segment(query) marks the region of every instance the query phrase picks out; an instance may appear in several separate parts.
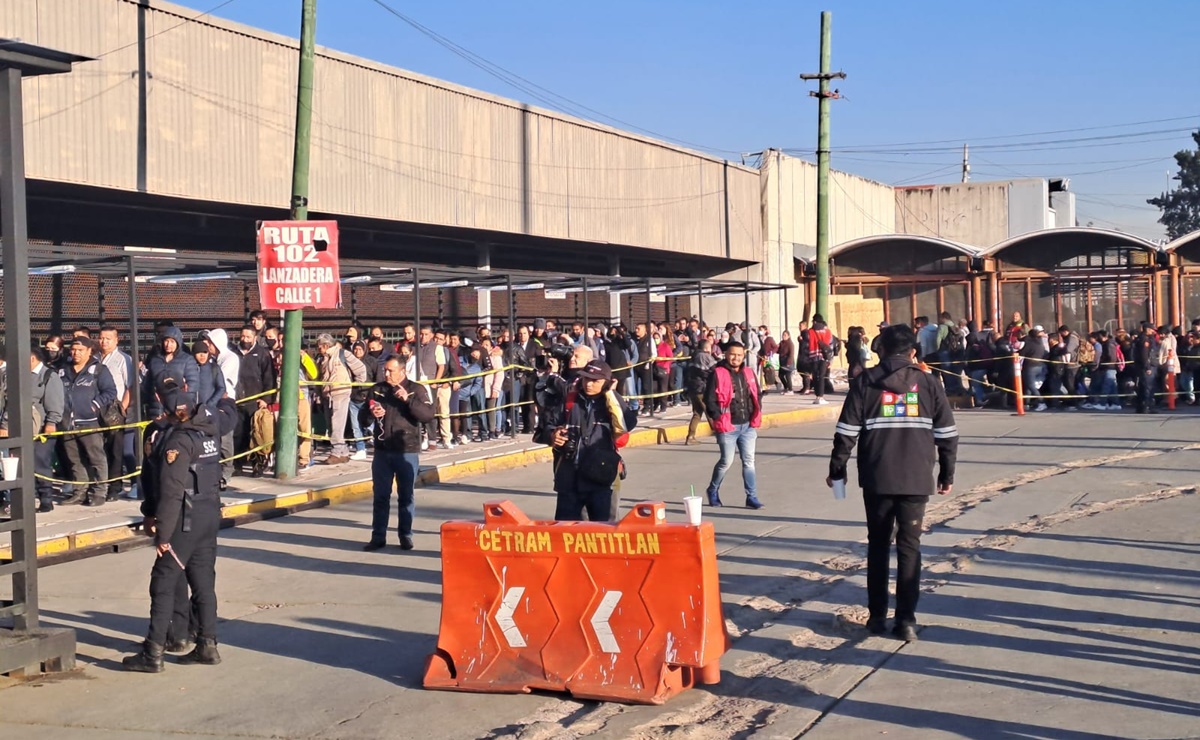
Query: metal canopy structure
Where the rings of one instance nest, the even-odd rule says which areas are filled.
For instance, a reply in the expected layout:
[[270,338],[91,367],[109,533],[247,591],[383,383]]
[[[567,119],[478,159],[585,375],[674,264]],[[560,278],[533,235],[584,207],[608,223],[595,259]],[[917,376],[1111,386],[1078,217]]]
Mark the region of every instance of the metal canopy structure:
[[[700,318],[703,319],[703,298],[710,297],[744,296],[765,291],[785,291],[798,286],[763,282],[714,279],[576,275],[520,270],[486,270],[477,268],[342,258],[339,265],[342,285],[377,285],[383,290],[410,292],[418,285],[423,289],[469,288],[492,291],[548,290],[583,294],[584,320],[587,321],[587,294],[592,291],[619,294],[643,293],[649,296],[696,296],[700,301]],[[34,275],[85,273],[142,284],[175,284],[208,280],[229,279],[257,283],[257,265],[254,256],[215,252],[126,247],[39,245],[29,249],[29,274]],[[136,311],[136,291],[130,291],[130,306]],[[135,314],[131,319],[137,329]]]
[[11,559],[0,562],[0,576],[11,577],[12,599],[0,601],[0,619],[12,618],[12,629],[0,629],[0,674],[31,675],[46,670],[69,670],[74,667],[76,641],[73,629],[42,629],[39,624],[38,581],[34,478],[34,436],[42,430],[34,428],[32,411],[33,375],[21,369],[30,361],[28,237],[22,78],[71,72],[72,65],[88,58],[0,38],[0,246],[2,257],[7,374],[7,400],[8,438],[1,440],[0,449],[17,460],[17,470],[7,470],[0,488],[7,491],[12,501],[13,518],[0,523],[0,535],[11,535]]

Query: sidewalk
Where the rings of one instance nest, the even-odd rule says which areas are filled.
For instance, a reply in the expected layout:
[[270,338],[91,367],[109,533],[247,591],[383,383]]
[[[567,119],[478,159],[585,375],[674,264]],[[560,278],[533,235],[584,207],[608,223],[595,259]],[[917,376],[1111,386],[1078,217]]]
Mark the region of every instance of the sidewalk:
[[[235,477],[222,495],[224,524],[228,526],[371,497],[371,464],[369,460],[328,467],[318,462],[291,481],[283,482],[270,478]],[[138,501],[122,499],[94,508],[76,505],[56,507],[53,512],[37,515],[38,559],[46,564],[117,551],[148,542],[135,529],[142,521]],[[453,450],[433,450],[422,453],[418,487],[549,461],[550,448],[532,443],[527,434],[514,438],[460,446]],[[836,418],[843,394],[832,395],[828,406],[813,406],[813,396],[783,396],[773,393],[764,398],[764,427]],[[680,405],[652,418],[640,417],[638,426],[630,437],[629,446],[680,443],[685,438],[691,409]],[[701,426],[697,436],[712,436],[707,422]],[[9,558],[9,547],[0,547],[0,561]]]

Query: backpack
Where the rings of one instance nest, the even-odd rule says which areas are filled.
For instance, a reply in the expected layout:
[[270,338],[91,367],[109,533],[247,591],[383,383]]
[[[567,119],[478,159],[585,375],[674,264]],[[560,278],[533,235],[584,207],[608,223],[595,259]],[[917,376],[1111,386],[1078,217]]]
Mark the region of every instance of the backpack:
[[1078,361],[1081,366],[1089,366],[1095,362],[1095,349],[1091,341],[1084,341],[1080,343],[1078,354]]
[[958,330],[948,330],[947,336],[942,341],[939,347],[939,351],[948,353],[955,358],[962,357],[966,349],[966,340]]
[[823,358],[828,361],[831,360],[841,354],[843,349],[843,342],[836,336],[831,333],[831,342],[826,346],[820,346],[824,343],[819,343],[819,349],[821,349]]

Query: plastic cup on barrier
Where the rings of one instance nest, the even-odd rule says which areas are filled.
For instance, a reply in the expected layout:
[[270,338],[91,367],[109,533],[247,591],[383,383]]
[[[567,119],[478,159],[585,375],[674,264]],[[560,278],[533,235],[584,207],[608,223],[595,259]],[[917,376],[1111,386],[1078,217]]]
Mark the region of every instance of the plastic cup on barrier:
[[832,490],[835,499],[842,500],[846,498],[846,480],[842,479],[843,480],[836,480],[832,481]]
[[690,525],[697,526],[701,523],[702,501],[701,497],[692,495],[683,497],[684,505],[688,520]]
[[16,480],[18,476],[20,458],[12,457],[5,457],[0,460],[2,464],[3,476],[3,480],[9,481]]

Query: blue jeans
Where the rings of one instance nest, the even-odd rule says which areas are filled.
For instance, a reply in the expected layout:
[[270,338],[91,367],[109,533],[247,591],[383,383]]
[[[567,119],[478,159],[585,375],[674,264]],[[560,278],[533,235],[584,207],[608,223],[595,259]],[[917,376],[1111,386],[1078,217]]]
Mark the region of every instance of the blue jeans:
[[713,471],[712,477],[706,493],[710,499],[716,498],[725,475],[732,465],[735,451],[741,459],[743,480],[747,498],[756,498],[755,451],[757,430],[747,423],[734,426],[733,431],[716,434],[720,454],[720,458]]
[[1195,401],[1195,386],[1194,382],[1195,376],[1191,370],[1182,370],[1178,375],[1178,390],[1185,398],[1190,403]]
[[365,451],[366,446],[364,430],[359,420],[359,414],[365,402],[357,402],[352,400],[350,403],[350,416],[352,435],[357,441],[353,442],[352,445],[356,451]]
[[385,542],[390,510],[391,496],[394,483],[398,498],[398,535],[411,537],[415,508],[414,486],[419,467],[419,454],[376,449],[372,464],[373,496],[372,541]]
[[[685,362],[676,361],[671,364],[671,375],[670,390],[680,391],[683,387],[683,381],[686,364]],[[667,397],[669,401],[677,402],[682,400],[682,392],[678,395]]]
[[988,370],[973,370],[969,372],[969,376],[974,382],[970,383],[975,400],[978,405],[983,405],[986,399],[988,388],[985,384],[987,380],[987,376]]
[[630,376],[625,381],[625,394],[629,408],[637,411],[640,407],[639,400],[633,397],[639,395],[637,387],[637,377],[631,372]]
[[1117,370],[1113,368],[1106,368],[1094,377],[1091,390],[1096,403],[1104,403],[1108,405],[1119,405],[1119,400],[1116,396],[1118,390],[1117,381]]

